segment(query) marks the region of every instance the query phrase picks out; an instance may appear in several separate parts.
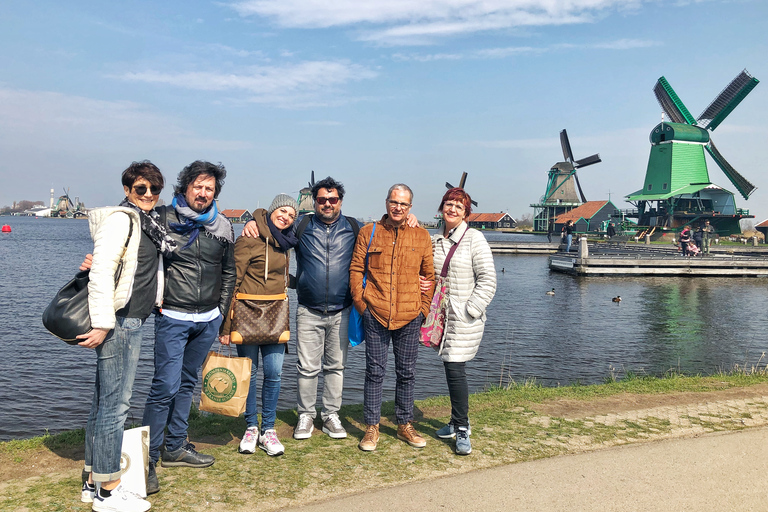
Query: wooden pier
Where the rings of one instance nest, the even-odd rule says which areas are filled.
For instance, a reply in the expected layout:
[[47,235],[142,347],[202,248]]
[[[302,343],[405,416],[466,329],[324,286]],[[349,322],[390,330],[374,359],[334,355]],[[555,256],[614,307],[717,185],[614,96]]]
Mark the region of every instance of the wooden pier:
[[549,266],[551,270],[581,276],[676,276],[703,277],[768,277],[768,257],[762,248],[718,248],[706,257],[682,257],[674,247],[656,247],[639,244],[631,246],[617,247],[600,244],[587,244],[587,240],[580,240],[576,252],[568,254],[560,252],[549,256]]

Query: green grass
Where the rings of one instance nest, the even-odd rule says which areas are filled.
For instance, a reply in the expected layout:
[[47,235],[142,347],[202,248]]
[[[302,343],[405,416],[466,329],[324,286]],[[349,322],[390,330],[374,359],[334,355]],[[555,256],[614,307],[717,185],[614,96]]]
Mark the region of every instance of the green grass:
[[[282,457],[270,458],[262,452],[252,455],[237,454],[237,441],[246,427],[243,418],[231,418],[192,412],[190,419],[190,438],[214,444],[204,451],[217,457],[216,463],[208,469],[160,468],[158,472],[162,492],[150,498],[154,510],[194,511],[199,510],[251,510],[256,503],[261,510],[270,510],[327,496],[336,496],[409,481],[420,481],[442,475],[563,454],[596,447],[635,442],[672,432],[678,426],[663,418],[624,419],[613,424],[602,423],[588,417],[577,419],[545,416],[536,412],[536,405],[559,400],[591,401],[622,394],[649,395],[716,391],[768,383],[768,374],[757,365],[709,376],[686,376],[673,372],[657,377],[624,371],[613,371],[604,384],[544,387],[532,379],[493,387],[470,396],[473,454],[467,458],[453,455],[452,442],[436,439],[435,433],[450,417],[450,403],[448,397],[435,397],[416,402],[416,427],[428,440],[426,449],[416,450],[395,438],[393,403],[385,403],[381,414],[391,419],[382,423],[380,444],[375,452],[365,454],[356,447],[362,435],[362,405],[344,406],[339,414],[350,435],[346,440],[333,440],[322,434],[305,441],[294,441],[288,433],[297,420],[295,411],[279,411],[277,427],[287,451]],[[83,430],[0,444],[0,462],[18,471],[20,477],[0,484],[0,510],[90,511],[90,507],[78,501],[79,470],[26,480],[23,469],[34,460],[34,455],[48,450],[57,453],[76,450],[83,444]],[[684,417],[681,421],[707,431],[745,428],[743,422],[753,417],[748,411],[716,412]]]

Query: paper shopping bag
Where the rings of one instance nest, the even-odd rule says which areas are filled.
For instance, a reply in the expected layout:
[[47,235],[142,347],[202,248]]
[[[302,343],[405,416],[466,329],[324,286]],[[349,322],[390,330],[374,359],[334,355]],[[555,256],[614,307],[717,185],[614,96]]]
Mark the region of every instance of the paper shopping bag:
[[203,365],[202,374],[202,392],[200,404],[200,410],[222,415],[236,417],[243,413],[246,407],[246,400],[250,382],[252,360],[246,357],[231,357],[223,355],[214,351],[210,351]]
[[149,454],[149,438],[150,426],[143,426],[134,428],[124,431],[123,435],[121,459],[121,485],[126,489],[144,498],[147,496],[146,491],[146,484],[148,472]]

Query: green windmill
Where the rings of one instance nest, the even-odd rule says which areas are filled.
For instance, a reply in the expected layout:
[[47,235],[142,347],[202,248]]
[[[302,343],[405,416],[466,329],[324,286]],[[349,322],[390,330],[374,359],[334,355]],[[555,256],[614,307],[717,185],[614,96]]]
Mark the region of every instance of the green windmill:
[[742,196],[747,199],[756,187],[730,165],[715,147],[710,135],[759,82],[744,69],[695,120],[665,78],[661,77],[654,88],[655,95],[664,113],[673,122],[662,122],[654,128],[650,135],[651,149],[643,188],[625,197],[638,208],[628,216],[638,217],[638,225],[658,234],[667,231],[675,232],[687,224],[696,227],[706,219],[721,234],[740,233],[739,220],[743,218],[753,218],[748,211],[736,207],[733,193],[711,182],[705,158],[705,149]]
[[300,190],[297,202],[299,206],[299,210],[298,214],[300,215],[314,212],[314,202],[312,196],[312,188],[314,187],[315,183],[314,171],[311,171],[311,178],[308,183],[308,187],[305,187]]

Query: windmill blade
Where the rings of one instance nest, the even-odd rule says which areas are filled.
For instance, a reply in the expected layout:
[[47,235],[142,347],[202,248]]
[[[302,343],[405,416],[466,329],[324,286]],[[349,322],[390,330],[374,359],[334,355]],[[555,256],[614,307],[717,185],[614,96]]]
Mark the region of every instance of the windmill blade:
[[595,154],[588,157],[578,160],[574,162],[574,168],[580,168],[595,164],[601,162],[601,158],[600,158],[599,154]]
[[707,128],[712,131],[719,125],[752,90],[760,81],[753,77],[745,69],[731,81],[700,115],[698,121],[703,128]]
[[560,140],[564,158],[568,162],[573,163],[575,159],[574,158],[569,141],[566,130],[564,128],[560,133]]
[[448,182],[445,182],[445,184],[446,188],[450,189],[455,188],[453,185]]
[[686,123],[692,125],[696,125],[696,121],[682,102],[663,75],[658,81],[653,90],[658,102],[662,109],[670,118],[674,123]]
[[309,188],[313,188],[315,184],[315,179],[314,172],[312,169],[311,174],[311,179],[309,183],[308,181]]
[[467,172],[463,172],[460,181],[459,188],[463,188],[464,190],[467,177]]
[[733,168],[724,158],[719,152],[712,141],[711,141],[705,146],[708,152],[731,182],[737,189],[745,199],[748,199],[751,193],[757,188]]
[[573,177],[574,175],[575,180],[581,199],[583,203],[586,203],[587,201],[584,194],[579,182],[578,175],[574,172]]

